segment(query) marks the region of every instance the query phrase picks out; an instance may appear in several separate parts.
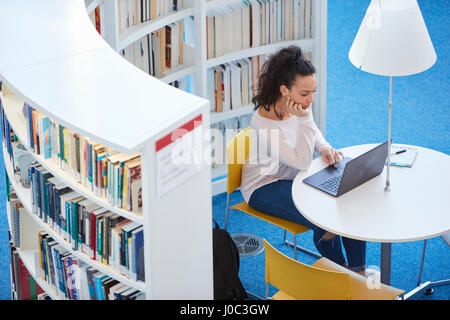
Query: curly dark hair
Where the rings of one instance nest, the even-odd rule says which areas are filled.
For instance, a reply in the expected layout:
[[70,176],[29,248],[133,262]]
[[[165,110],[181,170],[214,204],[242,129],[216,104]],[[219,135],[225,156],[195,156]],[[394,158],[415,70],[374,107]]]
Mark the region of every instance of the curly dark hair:
[[261,70],[258,86],[256,89],[257,93],[252,99],[252,103],[256,106],[254,108],[255,112],[262,105],[268,112],[273,105],[275,113],[281,120],[282,116],[275,111],[275,103],[281,95],[279,86],[284,85],[290,90],[298,75],[304,76],[308,76],[316,73],[315,68],[309,60],[305,59],[300,48],[297,46],[291,46],[281,49],[274,55],[270,59],[265,62]]

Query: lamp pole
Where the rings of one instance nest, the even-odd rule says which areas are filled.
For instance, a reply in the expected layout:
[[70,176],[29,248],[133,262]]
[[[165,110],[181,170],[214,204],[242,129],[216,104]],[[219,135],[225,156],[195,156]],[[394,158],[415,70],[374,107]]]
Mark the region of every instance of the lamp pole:
[[390,82],[389,103],[389,110],[388,131],[388,145],[387,166],[387,170],[385,191],[387,192],[391,191],[390,186],[390,161],[391,141],[391,128],[392,108],[392,76],[390,76]]

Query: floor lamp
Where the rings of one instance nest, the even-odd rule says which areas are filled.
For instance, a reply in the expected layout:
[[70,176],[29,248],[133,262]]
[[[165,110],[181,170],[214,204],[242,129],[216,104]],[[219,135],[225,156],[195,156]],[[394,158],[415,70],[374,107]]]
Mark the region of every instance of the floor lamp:
[[390,161],[391,139],[392,93],[392,77],[410,75],[422,72],[431,67],[436,62],[436,54],[420,10],[416,0],[372,0],[369,6],[348,54],[350,62],[359,69],[374,74],[390,77],[389,104],[388,145],[387,174],[385,191],[390,191]]

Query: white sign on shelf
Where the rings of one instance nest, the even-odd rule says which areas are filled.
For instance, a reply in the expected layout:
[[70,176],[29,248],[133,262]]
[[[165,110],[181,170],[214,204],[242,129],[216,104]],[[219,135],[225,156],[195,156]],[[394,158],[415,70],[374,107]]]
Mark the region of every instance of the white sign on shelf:
[[202,115],[200,115],[173,131],[156,142],[156,164],[157,186],[157,195],[158,199],[168,192],[185,182],[200,172],[202,167],[202,130]]

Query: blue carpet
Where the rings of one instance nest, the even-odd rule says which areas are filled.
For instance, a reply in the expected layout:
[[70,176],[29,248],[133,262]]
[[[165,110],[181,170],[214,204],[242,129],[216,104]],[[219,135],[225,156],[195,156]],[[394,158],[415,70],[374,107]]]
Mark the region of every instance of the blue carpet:
[[[348,52],[370,1],[328,0],[327,94],[327,139],[334,147],[339,148],[357,144],[387,141],[389,78],[370,74],[358,70],[348,61]],[[449,21],[450,2],[444,0],[434,1],[418,1],[438,58],[435,65],[423,73],[406,77],[394,77],[393,82],[393,104],[392,137],[394,142],[422,146],[450,154],[449,105],[449,31],[444,21]],[[391,285],[409,291],[416,287],[422,250],[423,241],[404,243],[393,243],[392,248],[392,268]],[[251,233],[265,238],[283,253],[293,257],[293,249],[286,247],[283,243],[283,232],[279,228],[237,211],[230,210],[229,229],[230,233]],[[433,281],[450,278],[450,248],[438,237],[428,241],[422,281]],[[260,296],[265,295],[264,268],[264,253],[257,256],[241,259],[240,277],[247,290]],[[226,202],[226,194],[221,194],[213,197],[213,215],[223,227]],[[367,243],[367,265],[377,269],[380,262],[380,243]],[[432,296],[418,295],[415,299],[434,300],[450,299],[450,286],[435,287],[435,292]],[[299,236],[299,244],[316,252],[312,239],[312,231]],[[316,260],[300,252],[298,260],[310,264]],[[243,200],[239,192],[233,192],[230,204],[235,204]]]
[[[350,63],[347,57],[349,49],[370,1],[329,0],[328,4],[327,137],[328,141],[337,148],[358,144],[383,141],[387,139],[389,79],[359,71]],[[414,76],[393,78],[393,112],[392,135],[394,142],[412,144],[450,153],[449,106],[450,95],[449,77],[449,30],[446,26],[449,20],[450,4],[447,0],[437,0],[431,1],[419,0],[419,4],[426,23],[438,57],[436,64],[429,70]],[[417,280],[423,241],[392,244],[392,285],[407,291],[415,287]],[[293,250],[283,245],[283,233],[279,228],[237,211],[230,210],[229,229],[230,233],[248,232],[265,238],[285,254],[293,256]],[[439,237],[428,241],[426,257],[422,279],[433,281],[450,277],[450,249]],[[260,296],[265,295],[264,268],[264,253],[257,256],[241,259],[240,277],[247,290]],[[0,205],[0,300],[10,299],[9,253],[5,202],[1,199]],[[223,227],[226,202],[226,194],[221,194],[213,197],[213,216]],[[375,268],[379,265],[380,247],[379,243],[367,243],[367,264]],[[450,298],[450,286],[435,287],[435,292],[432,296],[419,295],[417,299],[443,300]],[[312,240],[312,235],[310,231],[299,237],[299,244],[311,250],[315,250]],[[0,194],[5,194],[5,182],[3,166],[3,157],[0,157]],[[239,192],[233,192],[231,199],[232,205],[243,200]],[[299,253],[298,260],[310,264],[314,262],[313,258]],[[270,294],[275,292],[272,287]]]

